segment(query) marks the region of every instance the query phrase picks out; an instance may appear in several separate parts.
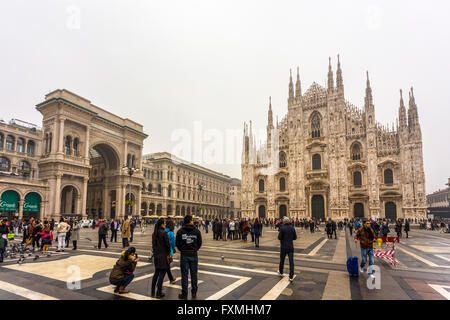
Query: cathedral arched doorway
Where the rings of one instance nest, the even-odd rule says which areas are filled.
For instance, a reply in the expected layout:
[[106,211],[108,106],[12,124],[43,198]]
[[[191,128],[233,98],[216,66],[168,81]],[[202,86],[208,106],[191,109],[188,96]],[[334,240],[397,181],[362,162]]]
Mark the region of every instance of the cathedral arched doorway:
[[[116,217],[117,199],[116,198],[117,192],[114,188],[114,177],[120,175],[119,163],[120,163],[118,154],[112,147],[105,143],[93,144],[89,151],[89,160],[91,168],[89,172],[89,179],[87,185],[87,194],[86,209],[88,216],[99,218]],[[134,213],[133,208],[137,203],[132,195],[132,204],[125,204],[125,214],[129,215]],[[129,187],[127,187],[125,192],[129,193]],[[130,201],[127,197],[126,201]]]
[[355,203],[354,206],[354,217],[364,218],[364,205],[361,203]]
[[283,204],[279,206],[279,218],[283,218],[283,217],[287,216],[287,206],[284,204]]
[[266,210],[264,205],[260,205],[258,209],[258,217],[261,219],[265,219],[266,217]]
[[386,218],[394,221],[397,219],[396,204],[393,202],[389,202],[385,203],[385,216]]
[[317,220],[323,219],[325,218],[325,214],[324,199],[322,195],[314,195],[312,198],[311,202],[312,218],[316,219]]

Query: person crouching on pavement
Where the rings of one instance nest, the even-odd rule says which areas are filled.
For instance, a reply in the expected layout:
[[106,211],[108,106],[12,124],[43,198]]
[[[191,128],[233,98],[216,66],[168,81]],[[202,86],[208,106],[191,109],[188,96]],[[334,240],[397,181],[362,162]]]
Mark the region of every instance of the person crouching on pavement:
[[114,266],[110,274],[109,280],[111,284],[116,286],[114,292],[121,294],[129,293],[129,291],[125,289],[131,282],[135,278],[133,273],[136,267],[138,260],[138,256],[134,247],[129,247],[127,250],[122,252],[121,256]]
[[371,226],[370,221],[366,220],[363,225],[363,226],[359,229],[355,235],[355,242],[360,241],[361,253],[361,258],[362,258],[360,266],[360,273],[363,273],[363,269],[367,261],[367,255],[369,258],[369,266],[368,271],[370,276],[374,278],[373,270],[371,270],[371,266],[373,265],[374,257],[373,243],[375,242],[375,234]]

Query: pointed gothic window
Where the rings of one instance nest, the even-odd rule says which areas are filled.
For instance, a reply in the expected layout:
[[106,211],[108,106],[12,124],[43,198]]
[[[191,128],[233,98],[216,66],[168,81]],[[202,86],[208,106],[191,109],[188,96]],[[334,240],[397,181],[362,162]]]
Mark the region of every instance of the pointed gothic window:
[[282,179],[281,177],[279,182],[280,186],[280,191],[285,191],[286,189],[286,182],[284,176]]
[[259,181],[259,191],[260,193],[264,192],[264,181],[265,180],[261,179]]
[[319,138],[320,136],[320,117],[318,113],[315,113],[311,119],[311,134],[312,138]]
[[357,171],[353,173],[353,178],[354,186],[361,186],[362,184],[362,179],[361,172],[359,171]]
[[384,172],[384,182],[386,185],[391,184],[393,184],[393,173],[391,169],[386,169]]
[[279,167],[281,168],[285,168],[286,166],[286,156],[285,152],[281,151],[279,154]]
[[362,156],[361,147],[359,143],[355,143],[352,148],[351,153],[351,159],[354,160],[360,160]]

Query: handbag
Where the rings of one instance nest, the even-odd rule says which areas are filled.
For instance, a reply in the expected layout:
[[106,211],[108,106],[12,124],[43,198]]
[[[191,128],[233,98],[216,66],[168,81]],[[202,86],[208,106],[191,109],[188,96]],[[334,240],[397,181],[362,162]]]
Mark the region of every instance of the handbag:
[[166,257],[168,265],[170,265],[173,261],[173,257],[169,254],[170,255],[166,255],[168,256]]

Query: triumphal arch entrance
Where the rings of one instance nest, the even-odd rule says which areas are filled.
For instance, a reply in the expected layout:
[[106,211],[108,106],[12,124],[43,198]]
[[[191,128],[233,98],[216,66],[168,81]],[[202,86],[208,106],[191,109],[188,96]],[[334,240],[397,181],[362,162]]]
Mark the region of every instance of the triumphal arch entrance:
[[[136,200],[131,205],[132,215],[138,215],[143,177],[141,168],[142,160],[143,141],[147,136],[143,131],[143,126],[133,121],[119,117],[94,105],[90,101],[64,89],[53,91],[45,96],[45,101],[37,105],[36,109],[43,114],[43,130],[42,157],[38,162],[40,179],[47,180],[50,190],[50,195],[46,210],[46,217],[57,219],[61,216],[67,216],[85,218],[114,218],[122,219],[125,213],[125,199]],[[128,170],[123,170],[126,166],[138,169],[130,178]]]

